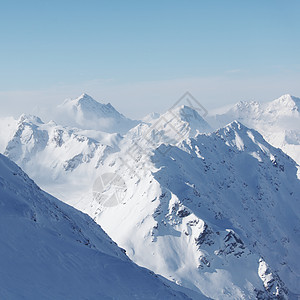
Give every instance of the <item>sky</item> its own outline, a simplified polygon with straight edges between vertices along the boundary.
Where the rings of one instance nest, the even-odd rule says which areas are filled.
[[[0,116],[9,115],[17,116],[22,113],[37,113],[43,108],[56,106],[67,98],[75,98],[84,92],[103,103],[111,102],[121,113],[133,118],[139,118],[152,111],[162,112],[169,108],[184,92],[189,91],[209,110],[244,100],[269,101],[287,93],[300,97],[300,1],[288,1],[266,0],[262,1],[218,0],[203,1],[199,0],[127,1],[59,0],[46,1],[0,0],[0,42]]]

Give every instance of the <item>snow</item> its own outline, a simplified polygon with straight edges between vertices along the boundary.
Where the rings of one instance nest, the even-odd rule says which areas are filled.
[[[2,153],[4,152],[8,142],[9,142],[13,135],[16,129],[16,120],[12,117],[8,117],[4,118],[0,118],[0,126],[1,130],[0,141],[0,153]]]
[[[85,94],[74,100],[67,100],[62,106],[66,115],[71,111],[71,116],[63,126],[52,122],[45,124],[36,117],[23,115],[15,124],[14,130],[1,138],[5,154],[20,165],[44,189],[80,210],[89,214],[125,251],[134,262],[157,273],[173,282],[172,288],[181,290],[177,284],[191,290],[184,290],[191,298],[198,299],[203,295],[215,299],[263,299],[280,297],[292,299],[300,294],[298,285],[300,265],[297,258],[299,251],[300,213],[299,204],[300,186],[299,149],[300,142],[299,121],[299,99],[287,94],[270,103],[240,102],[228,111],[213,117],[203,119],[195,110],[187,106],[179,106],[161,115],[153,113],[134,124],[113,109],[111,105],[100,104]],[[95,185],[106,173],[108,177],[118,176],[124,183],[120,188],[121,199],[112,205],[103,205],[102,198],[95,197]],[[116,120],[105,128],[88,122],[95,117],[101,121]],[[101,190],[110,196],[116,192],[114,184],[110,184]]]
[[[56,119],[58,123],[66,126],[77,127],[82,129],[95,130],[107,132],[112,133],[116,132],[121,133],[125,133],[131,128],[135,126],[140,122],[134,121],[127,118],[123,115],[118,112],[110,103],[104,104],[98,102],[88,95],[84,93],[79,97],[75,99],[71,100],[65,100],[62,104],[57,107],[56,112]]]
[[[165,280],[160,280],[155,274],[132,263],[120,248],[86,215],[64,204],[38,188],[21,169],[2,155],[0,155],[0,197],[1,201],[0,220],[0,237],[1,241],[0,256],[0,298],[5,299],[163,299],[190,299],[181,292],[172,290]]]
[[[258,130],[270,144],[281,149],[295,160],[300,165],[300,98],[299,98],[286,94],[273,101],[264,103],[254,102],[256,101],[247,102],[243,101],[238,103],[226,112],[209,117],[209,121],[215,129],[222,127],[233,120],[237,120],[249,127]]]
[[[53,122],[45,124],[38,117],[22,115],[18,121],[14,134],[8,143],[4,153],[11,159],[19,165],[34,178],[39,185],[55,196],[64,199],[77,197],[81,194],[84,187],[89,188],[91,184],[90,178],[94,176],[106,156],[118,149],[116,145],[122,138],[120,135],[115,133],[111,134],[97,131],[68,128],[58,125]],[[68,189],[64,188],[68,185]]]
[[[265,297],[275,297],[278,292],[283,298],[289,291],[299,293],[297,282],[299,266],[296,253],[300,251],[298,234],[299,228],[299,204],[300,184],[296,174],[297,170],[294,162],[281,151],[268,144],[260,134],[236,121],[210,135],[200,134],[194,138],[185,140],[178,146],[171,146],[171,150],[165,154],[164,144],[154,151],[149,164],[149,155],[144,155],[128,164],[134,163],[134,174],[116,158],[124,156],[126,152],[123,145],[124,152],[113,154],[104,165],[105,170],[121,175],[127,185],[126,197],[120,205],[106,208],[93,201],[88,208],[82,203],[81,209],[89,213],[126,251],[135,262],[179,283],[214,299],[252,299],[261,294]],[[268,262],[274,280],[267,287],[259,272],[261,256]],[[259,159],[253,157],[255,152]]]

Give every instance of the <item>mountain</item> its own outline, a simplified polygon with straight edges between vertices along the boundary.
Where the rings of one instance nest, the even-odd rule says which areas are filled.
[[[161,115],[156,114],[148,115],[143,119],[149,122],[144,122],[135,127],[128,132],[125,137],[125,141],[129,139],[138,139],[140,144],[141,141],[144,148],[147,148],[147,143],[151,149],[158,146],[163,143],[176,145],[181,141],[188,137],[193,137],[199,133],[208,133],[213,131],[212,127],[201,117],[197,111],[187,106],[183,105],[174,108]]]
[[[20,166],[46,191],[68,203],[71,201],[74,205],[74,199],[81,202],[81,197],[90,188],[93,181],[99,172],[99,168],[103,168],[103,162],[111,153],[118,152],[122,144],[123,137],[119,134],[115,133],[106,133],[93,130],[87,130],[65,127],[58,125],[52,121],[45,124],[39,117],[30,115],[22,115],[16,123],[10,135],[10,139],[6,139],[7,144],[3,153]],[[204,119],[195,111],[188,107],[182,106],[171,112],[164,114],[158,123],[151,124],[147,123],[141,123],[129,131],[126,136],[126,140],[144,135],[146,140],[146,136],[151,135],[151,147],[157,147],[162,143],[170,143],[172,139],[174,144],[188,136],[194,136],[198,131],[205,132],[211,129]],[[143,148],[147,148],[145,143]],[[163,128],[159,127],[163,124]]]
[[[125,147],[126,136],[122,142],[121,151],[109,156],[100,170],[105,174],[114,174],[123,179],[124,185],[107,184],[104,193],[99,195],[90,193],[86,200],[81,202],[79,208],[94,218],[114,240],[125,249],[130,258],[138,264],[148,268],[181,285],[202,293],[206,296],[215,299],[291,299],[300,292],[298,284],[300,267],[297,253],[300,251],[299,236],[300,212],[299,204],[300,186],[295,162],[281,151],[268,144],[258,132],[249,129],[238,122],[234,122],[212,134],[200,134],[193,138],[187,138],[176,146],[162,144],[157,148],[153,148],[152,155],[139,149],[132,153],[133,146],[137,149],[138,139],[128,139]],[[107,204],[105,195],[119,192],[118,203]],[[88,204],[92,196],[94,200]]]
[[[288,94],[270,102],[261,103],[254,101],[249,102],[243,101],[238,103],[226,112],[209,119],[216,129],[223,126],[234,120],[237,120],[249,127],[258,130],[270,144],[280,148],[294,159],[300,165],[300,98],[295,97]]]
[[[52,122],[45,124],[37,117],[22,116],[6,148],[5,154],[21,165],[37,182],[69,204],[89,214],[125,251],[134,262],[155,272],[180,285],[193,290],[196,295],[188,295],[196,299],[203,295],[215,299],[294,299],[300,292],[297,283],[299,279],[299,264],[296,256],[299,251],[299,182],[296,163],[280,150],[273,147],[257,132],[235,121],[212,133],[211,127],[198,113],[188,106],[180,106],[161,115],[153,114],[123,135],[65,127]],[[261,104],[251,103],[248,113],[244,112],[244,119],[258,111],[254,118],[265,131],[264,136],[278,126],[278,117],[262,117],[266,110],[261,108]],[[277,101],[288,108],[282,115],[297,119],[297,111],[283,100]],[[248,111],[247,104],[241,104],[234,109],[240,112]],[[214,117],[213,122],[225,122],[227,115]],[[264,118],[266,127],[262,127]]]
[[[17,124],[17,121],[12,117],[7,117],[5,118],[0,118],[0,127],[1,131],[0,138],[0,153],[2,153],[4,152],[8,142],[10,141],[12,137],[15,132]]]
[[[119,133],[124,134],[131,128],[140,123],[127,118],[123,115],[118,112],[110,103],[106,104],[99,103],[87,94],[82,94],[81,96],[75,99],[71,100],[67,100],[57,107],[56,115],[56,119],[59,124],[66,126],[77,127],[83,129],[96,130],[111,133]]]
[[[0,202],[1,206],[0,215],[0,237],[1,241],[0,254],[0,298],[5,299],[163,299],[189,299],[185,294],[172,290],[165,280],[161,280],[155,274],[132,263],[125,254],[103,231],[96,223],[86,215],[66,205],[43,191],[16,165],[0,154]]]
[[[114,151],[117,151],[117,143],[123,138],[118,134],[111,134],[87,130],[83,130],[68,128],[58,125],[52,121],[46,124],[38,117],[30,115],[22,115],[16,123],[15,129],[5,148],[4,154],[24,169],[41,187],[57,197],[64,199],[77,197],[75,195],[80,195],[86,186],[90,187],[90,180],[94,175],[103,162],[104,158]]]

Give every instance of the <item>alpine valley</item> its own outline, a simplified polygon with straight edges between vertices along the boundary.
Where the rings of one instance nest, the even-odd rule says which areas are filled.
[[[106,299],[246,299],[297,299],[300,295],[300,204],[300,99],[287,94],[269,103],[240,102],[223,114],[205,116],[193,106],[178,105],[161,115],[153,113],[138,121],[127,118],[121,114],[110,104],[101,104],[85,93],[77,99],[67,100],[57,108],[53,121],[45,123],[37,116],[23,115],[17,120],[10,117],[0,119],[0,157],[1,227],[1,284],[0,295],[6,299],[18,299],[22,289],[30,299],[39,285],[38,298],[65,299],[66,289],[57,273],[67,279],[67,284],[74,294],[73,299],[91,299],[91,295]],[[15,163],[23,169],[45,192],[41,191]]]

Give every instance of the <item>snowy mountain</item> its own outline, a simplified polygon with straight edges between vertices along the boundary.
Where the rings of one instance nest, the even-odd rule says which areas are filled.
[[[58,125],[52,121],[46,124],[38,117],[30,115],[22,115],[10,133],[10,139],[5,138],[7,144],[3,153],[24,169],[43,189],[66,202],[72,201],[74,205],[74,199],[81,202],[81,196],[90,188],[104,161],[111,153],[118,152],[122,144],[123,138],[120,134],[115,133],[111,134],[93,130],[75,129]],[[130,130],[126,136],[126,140],[135,139],[135,135],[140,139],[141,135],[151,138],[151,149],[158,146],[162,143],[171,143],[176,144],[188,136],[193,136],[198,132],[207,132],[211,129],[204,119],[195,111],[188,107],[183,106],[165,114],[155,124],[142,123]],[[148,146],[144,142],[143,146],[146,150]]]
[[[183,293],[172,290],[165,280],[161,280],[155,274],[132,263],[120,248],[86,215],[68,206],[41,190],[23,171],[7,158],[0,154],[0,201],[1,205],[0,216],[0,238],[1,242],[0,253],[0,299],[162,299],[190,299]]]
[[[126,144],[128,140],[137,140],[140,147],[141,145],[145,151],[147,149],[152,150],[162,144],[175,145],[181,141],[188,137],[193,137],[199,133],[207,133],[213,130],[209,124],[201,117],[197,111],[188,106],[182,105],[168,111],[161,115],[155,114],[144,117],[144,120],[148,120],[148,122],[143,122],[129,131],[125,136],[124,144]]]
[[[212,128],[195,110],[187,106],[179,106],[161,115],[151,114],[121,137],[119,133],[105,133],[92,129],[64,127],[53,122],[45,124],[37,117],[23,116],[11,127],[12,131],[1,140],[7,143],[5,154],[20,165],[42,187],[78,209],[87,213],[124,249],[133,261],[185,287],[193,290],[195,294],[189,296],[195,299],[204,295],[213,299],[294,299],[300,292],[298,285],[300,268],[297,256],[300,250],[299,233],[299,201],[300,189],[296,163],[280,150],[270,145],[264,138],[276,138],[275,143],[282,132],[287,143],[283,146],[284,151],[296,141],[298,132],[295,123],[299,118],[299,101],[289,95],[267,104],[241,102],[226,114],[219,115],[210,120],[214,126],[223,125],[220,129],[212,133]],[[246,127],[237,121],[230,123],[233,119],[239,119],[262,131],[264,139],[259,133]],[[223,126],[228,121],[229,125]]]
[[[5,118],[0,118],[0,128],[1,132],[0,137],[0,153],[2,153],[4,152],[7,145],[13,136],[16,130],[17,124],[17,120],[16,120],[12,117],[7,117]]]
[[[57,107],[56,115],[56,119],[59,124],[66,126],[77,127],[83,129],[95,130],[112,133],[118,132],[117,133],[125,134],[129,129],[133,127],[139,123],[138,121],[134,121],[127,118],[123,115],[118,112],[110,103],[106,104],[99,103],[87,94],[82,94],[81,96],[75,99],[71,100],[67,100]]]
[[[123,144],[120,152],[110,155],[101,170],[105,174],[116,174],[126,182],[119,205],[109,206],[104,204],[102,196],[96,197],[87,207],[88,197],[77,206],[95,219],[114,240],[126,250],[130,258],[140,265],[148,268],[181,285],[200,292],[213,299],[274,299],[280,297],[293,299],[293,294],[299,294],[299,261],[296,254],[300,252],[299,237],[300,212],[299,205],[300,183],[296,176],[297,170],[295,162],[281,151],[268,144],[258,132],[247,128],[238,122],[234,122],[222,129],[210,135],[200,134],[193,138],[184,140],[177,146],[168,146],[163,144],[152,152],[152,156],[142,151],[132,154],[130,145]],[[114,193],[116,188],[113,184],[107,186],[106,192]]]
[[[38,117],[29,115],[22,115],[16,123],[15,130],[5,149],[4,154],[19,165],[44,189],[57,197],[61,197],[65,199],[67,194],[70,199],[82,194],[82,188],[90,186],[90,178],[92,178],[102,164],[105,157],[117,150],[117,143],[123,138],[118,134],[111,134],[100,132],[67,128],[56,124],[52,121],[46,124]]]
[[[223,126],[234,120],[237,120],[249,127],[258,130],[270,144],[281,149],[295,160],[300,165],[300,99],[288,94],[270,102],[262,103],[253,101],[251,102],[239,102],[225,113],[217,115],[209,120],[213,123],[215,128]]]

